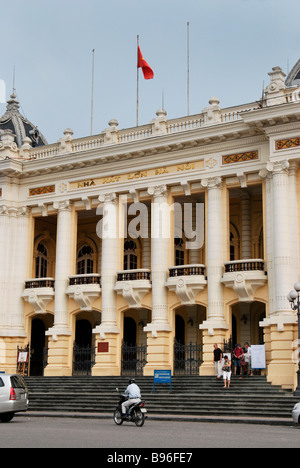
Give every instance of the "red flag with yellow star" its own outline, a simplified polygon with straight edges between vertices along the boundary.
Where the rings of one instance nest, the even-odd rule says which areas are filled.
[[[143,56],[141,50],[139,46],[138,47],[138,63],[137,67],[142,69],[144,77],[146,80],[153,79],[154,77],[154,73],[152,69],[146,61]]]

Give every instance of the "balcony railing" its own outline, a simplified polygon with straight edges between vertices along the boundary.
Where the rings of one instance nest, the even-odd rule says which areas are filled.
[[[48,288],[52,288],[54,289],[55,284],[55,280],[52,278],[38,278],[36,279],[32,279],[25,281],[25,289],[35,289]]]
[[[101,281],[101,276],[98,274],[86,274],[82,275],[77,275],[71,276],[69,280],[70,282],[70,286],[87,285],[96,284],[100,285]]]
[[[205,265],[199,264],[195,264],[197,265],[186,265],[173,267],[169,268],[169,277],[171,278],[183,276],[194,276],[198,275],[205,276]]]
[[[117,280],[118,282],[127,281],[146,280],[150,281],[151,277],[151,273],[150,270],[146,269],[139,269],[137,270],[129,270],[119,271],[117,274]]]
[[[263,260],[261,259],[251,259],[247,260],[243,260],[227,262],[225,264],[225,273],[245,272],[254,271],[264,271],[265,269],[265,265]]]

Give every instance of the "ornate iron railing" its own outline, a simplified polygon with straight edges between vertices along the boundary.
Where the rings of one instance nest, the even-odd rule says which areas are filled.
[[[122,369],[122,375],[138,375],[142,377],[144,368],[147,363],[147,345],[128,345],[124,342],[122,345],[122,361],[121,365]]]
[[[52,278],[36,278],[38,279],[33,279],[25,281],[25,289],[29,289],[48,288],[54,288],[55,284],[55,280]]]
[[[84,275],[79,275],[71,276],[69,280],[70,282],[70,286],[84,285],[93,284],[100,284],[101,282],[101,278],[99,274],[88,274]]]
[[[225,264],[225,273],[239,272],[244,271],[264,271],[265,268],[264,261],[260,259],[250,259],[248,260],[243,260],[227,262]]]
[[[140,270],[127,270],[121,271],[117,273],[117,281],[125,281],[144,280],[149,280],[149,282],[151,278],[151,274],[150,270],[142,269],[138,269]]]
[[[191,343],[187,345],[182,344],[175,341],[174,346],[174,373],[177,375],[199,375],[199,371],[200,367],[203,362],[203,344],[195,344]]]
[[[73,375],[91,375],[92,368],[95,364],[95,347],[86,346],[80,346],[74,343],[73,352]]]
[[[175,267],[173,267],[169,268],[169,275],[170,277],[191,276],[200,275],[205,276],[205,265],[200,265],[196,264],[198,265],[186,265]]]

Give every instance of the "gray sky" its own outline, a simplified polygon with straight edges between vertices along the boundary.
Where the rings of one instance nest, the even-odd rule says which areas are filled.
[[[251,102],[261,97],[263,81],[269,83],[268,73],[275,66],[281,66],[286,73],[289,65],[290,70],[300,57],[299,0],[25,0],[15,0],[11,2],[1,0],[1,33],[2,37],[0,78],[7,83],[7,96],[11,93],[13,70],[15,65],[17,94],[26,117],[39,127],[49,143],[57,142],[66,127],[73,128],[76,139],[90,134],[92,48],[96,49],[95,62],[94,134],[99,133],[108,126],[108,122],[112,117],[118,120],[121,128],[134,127],[136,120],[136,37],[140,34],[140,45],[144,56],[155,72],[155,80],[145,81],[140,71],[140,124],[148,124],[161,106],[163,89],[168,119],[186,115],[187,21],[190,21],[190,112],[195,115],[203,110],[212,96],[218,96],[223,107]],[[5,105],[0,103],[0,114],[4,113]]]

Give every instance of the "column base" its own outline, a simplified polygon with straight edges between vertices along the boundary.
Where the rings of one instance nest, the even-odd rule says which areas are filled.
[[[278,385],[285,389],[295,390],[297,386],[298,354],[298,327],[296,323],[284,323],[282,316],[278,323],[276,322],[274,317],[270,319],[273,323],[265,328],[266,362],[267,360],[267,381],[273,385]]]
[[[154,376],[154,370],[169,370],[173,371],[173,335],[169,332],[172,330],[160,330],[156,329],[154,337],[153,334],[153,330],[148,330],[147,341],[148,348],[147,351],[147,363],[144,369],[144,376]]]
[[[4,337],[0,339],[0,371],[9,374],[15,374],[17,370],[17,347],[23,348],[28,345],[28,341],[18,337]]]
[[[106,331],[104,339],[100,337],[96,339],[96,347],[95,364],[92,369],[92,376],[121,376],[121,338],[119,333],[110,333]]]
[[[72,376],[72,341],[70,336],[60,336],[58,337],[56,336],[49,340],[48,347],[48,363],[44,370],[44,376]]]

